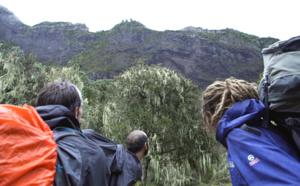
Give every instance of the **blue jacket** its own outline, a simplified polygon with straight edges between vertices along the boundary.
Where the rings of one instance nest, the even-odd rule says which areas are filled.
[[[299,158],[296,151],[290,143],[289,143],[278,134],[268,129],[260,127],[259,125],[265,109],[264,105],[260,100],[250,99],[235,104],[229,109],[227,111],[219,122],[216,134],[216,139],[226,147],[228,151],[228,160],[231,178],[233,186],[244,185],[256,186],[277,185],[300,185],[300,167]],[[261,135],[246,131],[242,127],[246,123],[252,130],[259,131]]]

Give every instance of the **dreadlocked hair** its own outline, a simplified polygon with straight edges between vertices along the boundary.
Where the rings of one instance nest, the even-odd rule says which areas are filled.
[[[250,83],[244,80],[236,79],[232,77],[222,81],[216,81],[212,84],[208,86],[202,94],[202,112],[203,118],[211,113],[210,123],[206,123],[207,128],[209,126],[213,128],[216,128],[219,121],[228,109],[234,104],[241,101],[248,99],[259,99],[257,88],[257,85],[254,83]]]

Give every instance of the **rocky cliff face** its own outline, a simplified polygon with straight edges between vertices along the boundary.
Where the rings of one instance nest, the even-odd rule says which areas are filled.
[[[135,21],[123,22],[117,25],[112,30],[93,33],[89,32],[87,27],[82,24],[74,24],[61,22],[55,23],[46,22],[30,27],[24,24],[9,11],[5,8],[0,6],[0,41],[10,41],[17,44],[26,52],[35,53],[40,61],[49,64],[54,64],[65,65],[71,60],[80,64],[82,69],[86,72],[91,79],[110,78],[116,75],[141,61],[151,64],[159,64],[182,74],[186,77],[191,79],[203,90],[208,84],[217,79],[222,79],[233,76],[251,81],[257,81],[260,73],[264,70],[260,50],[278,40],[271,38],[261,38],[230,29],[220,30],[208,30],[200,28],[188,27],[178,31],[169,31],[159,32],[147,29],[145,26]]]
[[[98,41],[84,52],[76,59],[83,67],[92,79],[106,78],[110,78],[133,65],[140,60],[144,61],[150,64],[160,64],[177,72],[182,74],[186,77],[191,79],[202,89],[216,79],[223,79],[233,76],[233,77],[245,79],[249,81],[257,81],[261,72],[263,71],[263,66],[261,50],[278,40],[271,38],[261,38],[236,31],[231,29],[219,30],[207,30],[189,27],[179,31],[170,31],[158,32],[147,29],[142,24],[133,21],[121,23],[105,34],[104,39]],[[97,60],[97,65],[92,62]]]
[[[73,24],[66,22],[57,22],[53,23],[49,22],[44,22],[39,24],[32,27],[26,25],[21,22],[14,14],[4,7],[0,5],[0,41],[9,41],[19,45],[21,49],[28,53],[32,53],[36,54],[39,60],[43,62],[53,63],[55,64],[66,65],[68,61],[72,58],[72,56],[76,55],[83,51],[86,46],[96,40],[100,39],[99,34],[91,33],[89,32],[87,27],[83,24]]]
[[[22,23],[14,14],[4,7],[0,5],[0,36],[2,41],[8,41],[16,35],[22,32],[24,32],[28,29],[30,28]]]

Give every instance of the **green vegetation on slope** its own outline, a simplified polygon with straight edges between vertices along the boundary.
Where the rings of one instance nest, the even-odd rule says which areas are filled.
[[[190,80],[168,69],[157,66],[150,66],[140,63],[111,80],[105,80],[91,81],[79,68],[76,64],[62,68],[46,66],[39,63],[33,55],[26,55],[18,48],[12,46],[0,44],[0,104],[8,104],[21,105],[25,104],[34,105],[34,100],[41,88],[50,81],[56,81],[69,80],[81,89],[84,97],[84,114],[82,120],[82,128],[92,128],[122,144],[126,136],[130,130],[138,128],[143,130],[150,136],[150,153],[144,160],[143,165],[149,165],[148,169],[143,171],[147,176],[145,182],[157,185],[188,185],[219,184],[229,182],[227,166],[224,162],[225,152],[220,146],[216,144],[212,137],[203,131],[200,109],[200,100],[201,92]]]

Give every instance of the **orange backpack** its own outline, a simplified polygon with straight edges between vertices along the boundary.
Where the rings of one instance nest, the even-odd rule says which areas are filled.
[[[0,104],[0,185],[37,185],[41,186],[48,185],[53,185],[54,177],[56,170],[57,151],[55,142],[53,139],[53,133],[47,124],[43,120],[32,106],[25,105],[21,107],[10,105]]]

